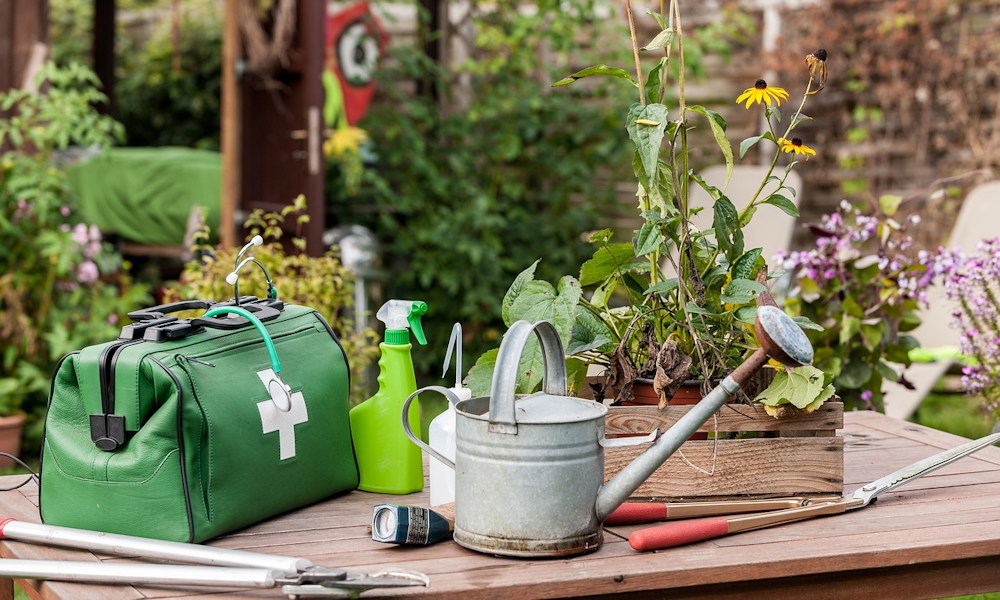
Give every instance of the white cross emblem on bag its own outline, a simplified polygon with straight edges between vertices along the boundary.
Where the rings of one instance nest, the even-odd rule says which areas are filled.
[[[278,432],[280,453],[280,460],[285,460],[296,456],[295,425],[307,422],[308,418],[307,410],[303,394],[299,392],[287,394],[287,408],[279,407],[279,399],[273,397],[271,386],[280,384],[280,380],[271,368],[256,373],[265,388],[272,397],[256,404],[261,418],[263,434]]]

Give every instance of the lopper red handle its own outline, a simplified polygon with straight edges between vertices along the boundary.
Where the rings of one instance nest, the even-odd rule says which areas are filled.
[[[666,504],[660,503],[631,502],[626,502],[621,505],[610,514],[603,523],[606,525],[617,525],[639,523],[644,523],[665,520],[668,512]]]
[[[724,519],[703,519],[675,522],[640,530],[631,534],[629,538],[630,547],[638,551],[646,551],[677,546],[722,536],[730,533],[728,520]]]

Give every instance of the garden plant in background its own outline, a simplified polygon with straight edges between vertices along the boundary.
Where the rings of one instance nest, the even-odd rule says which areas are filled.
[[[806,332],[815,348],[814,364],[831,377],[847,408],[883,410],[883,380],[899,381],[904,367],[910,364],[909,352],[920,344],[907,333],[919,325],[918,310],[927,303],[927,288],[952,272],[955,262],[953,255],[941,250],[918,250],[908,229],[920,224],[919,216],[913,215],[899,223],[896,218],[900,197],[883,196],[876,210],[863,210],[843,200],[837,211],[824,217],[819,225],[809,227],[816,238],[816,247],[809,250],[780,254],[777,259],[791,278],[784,307],[792,314],[804,315],[825,329]]]
[[[985,408],[994,419],[1000,419],[1000,282],[1000,238],[981,240],[972,256],[963,257],[956,252],[952,256],[955,263],[962,265],[945,280],[945,288],[948,298],[957,306],[952,315],[952,324],[961,332],[960,350],[968,362],[962,369],[962,383],[968,393],[982,396],[985,400]]]
[[[244,224],[249,239],[260,234],[266,243],[250,252],[267,267],[280,299],[289,303],[311,307],[324,317],[334,330],[349,360],[352,404],[367,398],[365,370],[378,355],[378,336],[369,328],[356,331],[352,311],[355,279],[353,273],[343,265],[333,250],[320,257],[312,257],[303,252],[307,241],[301,235],[301,228],[308,220],[305,196],[299,196],[279,212],[268,213],[256,208]],[[193,299],[224,300],[233,297],[233,287],[225,281],[231,271],[239,248],[223,248],[199,244],[194,248],[198,257],[187,264],[179,282],[168,287],[166,301]],[[268,286],[260,269],[241,270],[239,283],[241,295],[264,296]],[[295,237],[285,240],[285,222],[293,218]],[[204,230],[198,235],[201,240],[208,240],[208,232]]]
[[[638,212],[643,222],[628,242],[617,242],[611,228],[590,235],[594,255],[580,267],[579,277],[565,276],[556,286],[534,279],[534,264],[517,277],[502,303],[505,321],[550,319],[555,324],[571,357],[569,368],[578,391],[590,364],[606,368],[612,395],[622,401],[630,401],[635,380],[651,378],[662,407],[684,381],[693,378],[709,382],[726,376],[756,345],[753,328],[758,297],[765,292],[766,264],[760,248],[745,248],[742,230],[758,212],[767,219],[767,209],[798,215],[791,197],[796,192],[785,184],[797,161],[779,167],[779,159],[786,154],[811,156],[816,152],[792,134],[798,124],[810,118],[802,112],[809,97],[824,86],[826,51],[818,50],[806,60],[801,97],[789,115],[782,115],[780,105],[790,98],[786,90],[759,79],[735,99],[747,109],[763,110],[765,131],[740,143],[739,157],[758,144],[771,154],[770,168],[746,205],[737,208],[722,189],[710,185],[692,172],[691,155],[702,143],[717,147],[731,175],[736,158],[726,134],[727,123],[719,113],[690,102],[685,93],[685,43],[689,43],[681,25],[679,2],[671,2],[668,14],[655,15],[661,31],[641,49],[663,55],[647,73],[642,68],[630,4],[626,3],[637,76],[624,69],[600,65],[581,70],[553,84],[560,87],[589,76],[607,76],[626,81],[638,92],[638,101],[628,108],[619,138],[629,137],[633,145],[633,168],[637,181]],[[790,402],[800,408],[812,409],[834,394],[821,372],[794,370],[795,385],[779,380],[762,395],[776,405]],[[482,355],[472,375],[470,386],[478,395],[487,390],[496,351]],[[521,391],[533,390],[541,379],[540,356],[526,351],[522,364]],[[689,203],[690,189],[696,185],[705,188],[713,204],[703,208]],[[691,218],[703,209],[712,213],[712,227],[698,230]],[[670,80],[674,83],[675,95],[667,93]]]
[[[10,150],[0,155],[0,230],[4,241],[0,249],[0,414],[21,410],[38,417],[44,412],[51,375],[57,360],[65,353],[117,337],[125,313],[148,303],[147,287],[133,284],[119,255],[103,242],[99,230],[79,222],[71,192],[57,158],[70,146],[105,146],[121,135],[121,126],[91,108],[104,100],[95,75],[87,68],[76,64],[60,69],[50,63],[44,66],[36,81],[38,91],[14,90],[0,95],[0,107],[10,115],[0,121],[0,144],[9,143]],[[32,432],[38,434],[42,423],[39,417]]]
[[[456,30],[451,43],[465,45],[453,55],[469,57],[448,69],[425,55],[419,45],[399,44],[390,50],[393,59],[378,71],[380,97],[359,125],[367,131],[374,154],[367,163],[358,192],[330,185],[330,211],[340,222],[364,225],[380,239],[384,297],[422,299],[431,307],[423,322],[429,345],[413,355],[418,371],[438,370],[453,322],[463,322],[466,352],[473,357],[495,343],[503,327],[497,301],[515,275],[540,253],[546,257],[539,270],[551,276],[570,269],[586,255],[587,247],[578,234],[593,227],[614,204],[614,175],[627,168],[613,135],[619,124],[606,99],[614,90],[599,85],[586,100],[572,101],[546,91],[546,83],[557,77],[554,65],[573,53],[594,51],[578,48],[581,22],[599,39],[607,29],[590,0],[533,2],[530,12],[515,0],[470,4],[466,25]],[[350,175],[339,164],[338,176]],[[409,83],[418,81],[417,94]]]

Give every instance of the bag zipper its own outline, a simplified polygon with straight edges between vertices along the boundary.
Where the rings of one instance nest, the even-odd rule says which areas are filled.
[[[144,339],[119,341],[109,344],[102,352],[98,361],[99,375],[99,385],[101,397],[102,412],[90,414],[90,421],[91,439],[99,449],[109,452],[115,451],[125,443],[126,434],[125,425],[125,416],[112,414],[114,410],[113,373],[118,356],[124,347],[144,342]]]

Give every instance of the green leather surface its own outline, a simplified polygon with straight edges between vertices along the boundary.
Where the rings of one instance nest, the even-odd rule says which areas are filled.
[[[304,402],[308,420],[294,425],[294,455],[281,459],[280,431],[265,432],[259,403],[272,401],[257,372],[271,367],[261,337],[251,326],[235,331],[210,330],[181,340],[160,343],[144,342],[122,348],[115,369],[115,403],[134,418],[137,431],[115,452],[100,451],[90,439],[89,414],[100,402],[97,373],[99,353],[90,348],[65,358],[55,376],[43,447],[40,509],[44,523],[179,541],[202,541],[356,487],[358,480],[348,421],[348,375],[346,357],[317,314],[310,309],[288,305],[280,317],[266,324],[283,366],[282,379]]]

